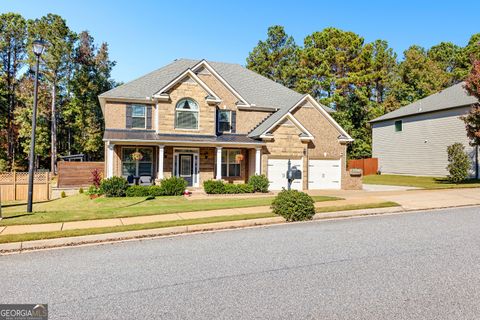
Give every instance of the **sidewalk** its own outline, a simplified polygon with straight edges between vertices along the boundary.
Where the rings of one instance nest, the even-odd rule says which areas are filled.
[[[351,190],[313,191],[308,193],[321,195],[341,197],[346,200],[315,202],[316,208],[329,207],[335,212],[334,207],[343,207],[349,205],[373,204],[391,201],[398,203],[402,210],[421,210],[473,205],[480,205],[480,189],[466,189],[418,190],[377,191]],[[202,218],[263,213],[267,213],[271,211],[269,206],[252,207],[188,212],[179,213],[118,218],[41,224],[0,226],[0,236],[7,235],[81,229],[132,225],[156,222],[177,221]]]
[[[222,216],[243,215],[247,214],[266,213],[271,211],[270,206],[259,206],[255,207],[251,207],[213,210],[154,215],[118,218],[77,221],[41,224],[21,225],[13,225],[0,227],[0,236],[5,235],[19,234],[39,232],[46,232],[67,230],[82,229],[105,227],[110,227],[158,222],[174,221],[203,218]],[[374,197],[364,197],[361,198],[319,202],[315,203],[316,208],[325,207],[339,207],[347,205],[379,203],[385,201]]]

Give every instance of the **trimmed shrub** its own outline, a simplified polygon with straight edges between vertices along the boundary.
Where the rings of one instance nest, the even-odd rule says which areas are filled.
[[[449,173],[447,177],[451,182],[456,183],[466,180],[468,177],[468,172],[471,167],[471,161],[468,155],[465,151],[464,145],[460,143],[455,143],[447,147],[448,161],[447,169]]]
[[[288,191],[284,189],[276,196],[272,203],[271,207],[274,213],[283,217],[288,221],[298,221],[309,220],[313,217],[315,213],[314,200],[307,194],[296,190],[292,190]]]
[[[184,179],[180,177],[173,177],[175,176],[168,178],[162,180],[160,186],[161,191],[161,195],[168,196],[176,196],[183,195],[187,187],[187,181]]]
[[[61,194],[61,198],[65,198],[66,196],[66,195],[65,191],[62,191]]]
[[[159,185],[153,185],[151,186],[145,187],[148,188],[148,195],[152,197],[161,196],[163,196],[163,190],[161,186]]]
[[[101,192],[100,188],[98,188],[93,185],[91,185],[88,189],[86,193],[89,195],[100,195],[101,193]]]
[[[124,178],[115,176],[110,178],[102,180],[100,187],[100,189],[101,193],[105,195],[107,197],[123,197],[126,195],[126,191],[129,185],[128,184],[127,180]]]
[[[220,180],[209,180],[204,182],[204,191],[208,194],[234,194],[249,193],[253,193],[254,189],[252,185],[248,184],[238,184],[226,183]]]
[[[84,193],[84,189],[81,187],[79,190],[79,194],[83,194]]]
[[[269,182],[268,178],[264,175],[254,175],[249,178],[248,184],[252,186],[254,192],[260,192],[264,193],[268,192]]]
[[[229,194],[234,194],[249,193],[253,193],[254,191],[253,187],[251,185],[247,184],[233,184],[227,183],[225,184],[224,185],[224,192],[222,193]]]
[[[150,195],[150,186],[145,186],[135,185],[131,185],[133,186],[129,186],[126,191],[126,196],[129,197],[145,197]]]
[[[204,191],[208,194],[224,194],[225,192],[225,185],[223,181],[219,180],[208,180],[204,182]]]

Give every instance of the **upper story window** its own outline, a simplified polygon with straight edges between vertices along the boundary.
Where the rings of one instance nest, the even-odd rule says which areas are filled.
[[[402,120],[397,120],[397,122],[396,120],[394,124],[395,128],[395,132],[399,132],[403,131],[403,125]]]
[[[231,124],[232,112],[229,110],[218,110],[218,132],[231,132],[232,127]]]
[[[184,98],[179,101],[176,106],[175,115],[175,128],[180,129],[198,129],[199,106],[198,106],[197,102],[192,99],[188,98]]]
[[[132,128],[140,128],[145,129],[146,127],[146,106],[142,105],[132,105]]]

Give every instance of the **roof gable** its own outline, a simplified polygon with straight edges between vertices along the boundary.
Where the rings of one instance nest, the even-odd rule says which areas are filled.
[[[461,82],[436,93],[414,102],[370,121],[371,123],[376,122],[398,118],[448,109],[469,105],[479,101],[475,97],[468,95],[468,94],[464,87],[465,83]]]
[[[317,108],[324,117],[338,130],[340,134],[343,138],[341,140],[353,141],[349,134],[334,120],[323,106],[318,103],[314,98],[307,94],[306,94],[289,108],[280,109],[269,117],[252,131],[248,136],[251,137],[262,137],[262,135],[266,133],[274,127],[281,121],[284,119],[287,114],[289,114],[298,107],[302,105],[306,101],[310,102],[313,107]]]

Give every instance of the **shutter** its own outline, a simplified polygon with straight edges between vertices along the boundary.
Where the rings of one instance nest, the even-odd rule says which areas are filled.
[[[215,116],[216,132],[217,136],[220,132],[219,123],[219,110],[220,109],[216,108]]]
[[[127,104],[126,109],[126,127],[127,129],[131,129],[132,127],[132,106],[129,104]]]
[[[146,106],[146,129],[152,129],[152,106]]]
[[[231,133],[236,133],[236,111],[231,111]]]

